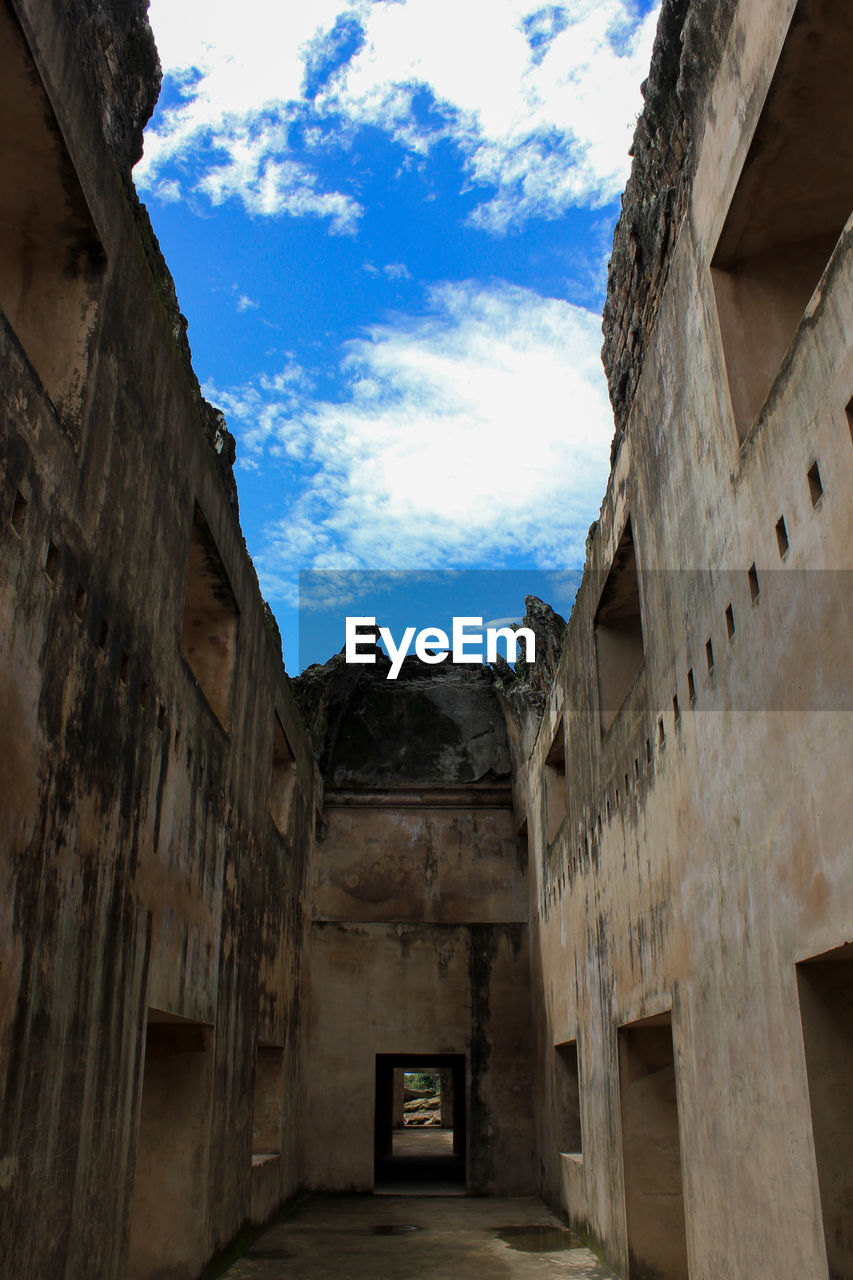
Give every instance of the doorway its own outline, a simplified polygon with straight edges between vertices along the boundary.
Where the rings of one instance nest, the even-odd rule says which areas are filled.
[[[134,1280],[165,1274],[178,1280],[197,1275],[204,1260],[204,1223],[213,1069],[213,1027],[149,1007],[147,1014],[145,1051],[134,1182],[131,1205],[128,1278]]]
[[[376,1061],[374,1191],[378,1193],[415,1194],[464,1194],[466,1181],[465,1055],[446,1055],[378,1054]]]
[[[853,1277],[853,1222],[850,1215],[853,1202],[853,945],[847,944],[797,965],[797,972],[814,1146],[829,1273],[833,1280]]]
[[[653,1277],[657,1280],[688,1280],[688,1267],[675,1065],[670,1012],[619,1027],[618,1036],[624,1176],[630,1277]]]

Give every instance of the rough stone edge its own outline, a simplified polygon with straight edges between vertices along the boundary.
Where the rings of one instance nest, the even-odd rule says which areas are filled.
[[[705,122],[709,92],[717,72],[738,0],[663,0],[649,74],[642,87],[645,105],[636,127],[631,151],[633,162],[614,236],[602,323],[603,338],[602,357],[616,424],[611,454],[612,464],[627,429],[633,400],[643,369],[645,348],[652,335],[670,261],[687,208]]]

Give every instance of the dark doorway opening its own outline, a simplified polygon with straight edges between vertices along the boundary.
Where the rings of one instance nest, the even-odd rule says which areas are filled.
[[[466,1183],[465,1055],[378,1054],[376,1061],[374,1190],[379,1193],[438,1194],[462,1194]]]

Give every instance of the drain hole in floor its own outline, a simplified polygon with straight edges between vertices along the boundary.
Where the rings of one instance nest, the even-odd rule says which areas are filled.
[[[575,1233],[569,1230],[549,1225],[524,1225],[504,1227],[496,1230],[496,1235],[513,1249],[526,1252],[554,1252],[584,1247],[583,1242]]]
[[[371,1234],[383,1236],[401,1234],[419,1230],[420,1228],[414,1225],[404,1224],[380,1224],[371,1228]]]

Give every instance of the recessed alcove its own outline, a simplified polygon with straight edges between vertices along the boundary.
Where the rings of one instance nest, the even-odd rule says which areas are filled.
[[[580,1085],[577,1040],[554,1045],[554,1081],[556,1134],[558,1149],[562,1154],[581,1155],[583,1151],[580,1110]]]
[[[598,681],[600,722],[602,734],[609,729],[625,700],[644,662],[644,654],[639,587],[631,522],[629,518],[622,534],[600,597],[594,621],[594,631]]]
[[[799,0],[714,254],[711,269],[734,418],[739,438],[744,439],[764,404],[808,304],[853,208],[853,96],[850,91],[850,69],[853,64],[853,9],[847,0]]]
[[[567,810],[567,786],[564,724],[561,718],[558,724],[545,762],[543,779],[545,810],[546,839],[549,844],[555,839],[566,816]]]
[[[204,696],[223,728],[229,730],[231,713],[231,693],[235,663],[239,616],[239,610],[223,563],[210,530],[200,508],[196,504],[189,547],[185,600],[181,634],[181,650]]]
[[[128,1280],[147,1280],[151,1275],[195,1275],[204,1251],[204,1218],[210,1135],[210,1115],[213,1061],[213,1028],[154,1008],[147,1011],[141,1100],[130,1221]]]
[[[670,1014],[665,1012],[618,1028],[621,1125],[630,1277],[653,1277],[657,1280],[687,1280],[688,1266],[675,1065]]]
[[[849,1211],[853,1198],[853,945],[847,944],[797,965],[797,973],[814,1147],[828,1265],[831,1277],[853,1276],[853,1225]]]
[[[56,409],[64,420],[76,420],[81,406],[106,257],[58,123],[23,32],[7,1],[0,0],[0,171],[0,306]]]
[[[274,712],[273,721],[273,741],[270,792],[270,812],[277,829],[281,835],[286,833],[289,819],[296,776],[295,759],[278,714]]]

